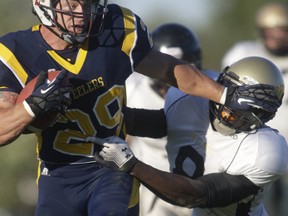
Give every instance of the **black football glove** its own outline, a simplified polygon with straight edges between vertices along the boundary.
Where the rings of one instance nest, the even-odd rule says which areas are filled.
[[[64,113],[68,105],[71,104],[70,93],[72,89],[71,85],[61,86],[61,82],[68,74],[67,70],[63,70],[51,81],[48,80],[48,72],[40,72],[36,83],[33,91],[29,97],[25,99],[24,103],[25,109],[28,106],[33,113],[29,112],[35,116],[41,115],[48,112],[54,111],[58,111]]]
[[[124,140],[116,136],[112,136],[105,139],[103,139],[95,137],[90,137],[86,138],[87,143],[88,142],[92,142],[102,146],[102,150],[98,153],[95,153],[94,157],[97,162],[103,165],[116,171],[126,172],[130,172],[133,168],[137,162],[138,160],[134,155],[129,146]]]
[[[230,86],[227,90],[225,105],[226,106],[232,109],[237,110],[248,110],[252,108],[260,108],[272,113],[275,113],[282,103],[274,93],[275,87],[271,86],[272,85],[260,84],[256,84],[254,85],[245,85],[234,87]]]

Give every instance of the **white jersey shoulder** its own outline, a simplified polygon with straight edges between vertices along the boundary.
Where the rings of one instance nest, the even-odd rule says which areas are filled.
[[[207,135],[207,149],[205,165],[205,173],[222,172],[227,172],[228,174],[235,175],[243,174],[255,184],[259,186],[262,186],[274,180],[274,176],[280,176],[287,173],[288,151],[286,140],[276,131],[268,127],[258,129],[257,133],[241,133],[234,136],[223,136],[210,129]],[[263,178],[264,172],[267,176]],[[269,178],[271,175],[272,179]]]
[[[256,185],[262,188],[258,194],[254,197],[249,197],[235,204],[223,208],[203,209],[199,209],[195,210],[193,215],[207,215],[208,213],[213,216],[218,215],[224,216],[235,215],[238,203],[246,203],[251,200],[251,206],[249,215],[257,215],[263,216],[267,214],[263,205],[263,198],[267,193],[272,183],[282,176],[287,174],[288,154],[288,148],[285,139],[274,130],[268,127],[266,128],[259,129],[257,133],[253,133],[249,134],[243,133],[238,134],[233,137],[220,135],[209,128],[207,136],[207,148],[205,164],[205,174],[225,172],[232,175],[244,175]]]

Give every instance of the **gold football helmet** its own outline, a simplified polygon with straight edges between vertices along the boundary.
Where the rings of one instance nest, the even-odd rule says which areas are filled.
[[[263,6],[259,10],[256,16],[256,23],[257,27],[261,29],[268,28],[287,27],[288,27],[288,6],[284,4],[273,2],[275,3],[270,3]]]
[[[250,110],[234,110],[224,105],[218,104],[214,102],[210,102],[211,120],[214,129],[224,135],[232,135],[241,132],[249,132],[257,129],[263,126],[268,121],[274,117],[277,110],[281,104],[284,93],[284,83],[282,75],[278,68],[269,60],[261,57],[252,56],[244,58],[236,62],[229,67],[225,68],[223,72],[220,75],[217,81],[221,84],[227,87],[231,86],[235,86],[255,85],[260,84],[259,87],[246,93],[251,97],[254,95],[258,102],[257,104],[251,104]],[[260,89],[262,85],[266,85],[271,86],[271,90]],[[242,101],[237,102],[241,105]],[[273,107],[273,109],[269,108]]]

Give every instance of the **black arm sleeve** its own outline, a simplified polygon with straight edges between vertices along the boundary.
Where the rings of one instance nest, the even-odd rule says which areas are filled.
[[[242,175],[230,175],[226,173],[217,173],[213,174],[209,174],[196,179],[203,182],[205,186],[205,194],[206,202],[203,207],[208,208],[219,207],[223,207],[239,201],[251,195],[256,195],[261,188],[257,186],[244,176]]]
[[[167,130],[166,119],[165,114],[163,109],[158,110],[154,110],[140,109],[126,107],[124,111],[126,130],[129,135],[144,137],[156,138],[160,138],[166,136],[167,134]]]

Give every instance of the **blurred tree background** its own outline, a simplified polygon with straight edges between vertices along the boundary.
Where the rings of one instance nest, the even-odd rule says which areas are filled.
[[[202,46],[204,67],[216,70],[220,70],[221,60],[225,52],[236,42],[243,40],[247,40],[254,39],[257,35],[254,22],[255,13],[260,6],[269,1],[261,0],[210,0],[209,6],[209,13],[213,12],[213,16],[208,16],[204,26],[199,26],[195,20],[191,19],[181,20],[181,14],[177,14],[178,8],[174,8],[174,13],[168,13],[164,10],[169,4],[170,1],[164,0],[155,0],[158,2],[163,2],[162,7],[158,8],[153,5],[147,4],[147,8],[149,8],[149,14],[138,12],[137,13],[146,23],[151,30],[155,27],[166,22],[176,22],[181,23],[192,29],[198,36]],[[36,178],[37,164],[35,149],[36,140],[34,135],[24,135],[10,145],[0,148],[0,169],[1,173],[0,182],[0,216],[32,216],[34,212],[37,196]],[[31,12],[31,0],[1,0],[0,7],[0,36],[12,31],[29,28],[30,26],[38,23],[37,19]],[[201,9],[204,16],[207,12],[204,7],[199,9],[195,3],[191,5],[191,14]],[[117,0],[113,1],[108,2],[115,2],[121,5],[121,1]],[[179,8],[184,7],[179,0]],[[131,6],[130,9],[135,10]],[[286,2],[287,0],[281,1]]]

